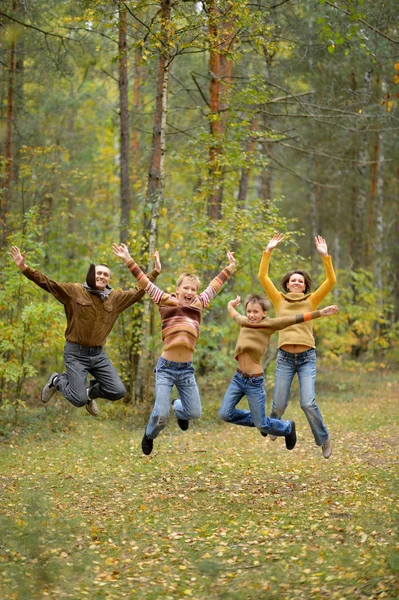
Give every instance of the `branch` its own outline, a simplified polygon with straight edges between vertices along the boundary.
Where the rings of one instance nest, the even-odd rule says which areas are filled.
[[[59,34],[57,34],[45,31],[33,25],[29,24],[26,23],[8,15],[2,12],[0,12],[0,16],[2,16],[24,27],[33,29],[45,35],[46,36],[55,37],[62,40],[75,41],[79,41],[72,38],[66,38],[66,37]]]
[[[376,33],[377,33],[386,39],[394,43],[394,44],[398,44],[399,42],[398,40],[395,40],[391,38],[379,30],[368,23],[363,19],[362,18],[358,18],[357,20]],[[329,5],[335,9],[345,13],[345,14],[349,16],[353,16],[353,14],[349,11],[336,5],[333,3],[327,0],[325,0],[325,4]]]
[[[278,165],[284,170],[292,174],[298,178],[305,182],[325,188],[334,189],[338,189],[341,187],[340,186],[328,184],[324,184],[318,181],[316,181],[304,177],[292,169],[291,169],[287,167],[283,164],[278,161],[274,156],[270,155],[267,157]]]

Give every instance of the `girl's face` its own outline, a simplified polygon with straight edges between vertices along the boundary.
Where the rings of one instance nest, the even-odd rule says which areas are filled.
[[[247,304],[246,311],[246,315],[248,319],[250,322],[255,324],[259,322],[266,316],[267,312],[262,307],[259,303],[254,302],[250,302]]]
[[[176,293],[177,297],[183,304],[188,305],[193,301],[198,292],[198,286],[191,278],[185,277],[182,281],[179,287],[177,288]]]
[[[291,275],[287,284],[287,288],[289,292],[298,292],[296,293],[304,292],[304,291],[306,287],[304,276],[298,273],[295,273]]]

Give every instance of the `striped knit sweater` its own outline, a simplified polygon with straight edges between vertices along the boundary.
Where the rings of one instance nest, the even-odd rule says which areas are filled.
[[[136,279],[139,285],[158,306],[162,323],[162,337],[164,344],[164,350],[182,346],[193,352],[200,333],[200,327],[202,312],[216,295],[232,273],[229,267],[224,268],[211,282],[206,289],[195,297],[189,305],[184,304],[173,294],[169,294],[164,292],[150,281],[134,260],[132,259],[127,265],[132,274]]]

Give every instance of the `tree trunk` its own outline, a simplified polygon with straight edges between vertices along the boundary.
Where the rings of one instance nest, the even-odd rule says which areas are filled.
[[[144,220],[144,232],[147,238],[145,251],[148,251],[148,259],[147,270],[149,271],[156,245],[158,229],[158,213],[160,205],[163,200],[165,176],[164,167],[166,144],[166,123],[170,64],[169,41],[170,21],[171,17],[170,0],[162,0],[161,5],[162,49],[159,59],[157,83],[156,103],[154,119],[150,165],[146,197],[146,208]],[[144,305],[141,350],[137,367],[137,375],[135,385],[135,403],[146,397],[149,385],[148,352],[148,337],[151,333],[151,313],[153,305],[149,299],[145,298]]]
[[[127,30],[127,12],[122,2],[119,6],[119,88],[120,110],[120,183],[121,205],[121,221],[120,225],[121,235],[121,241],[126,244],[130,223],[130,208],[131,210],[130,195],[129,166],[129,117],[128,94],[128,82],[126,30]]]
[[[253,115],[252,118],[250,128],[250,133],[245,151],[246,157],[246,162],[247,166],[242,169],[239,187],[237,202],[237,207],[241,210],[245,208],[247,203],[249,179],[251,171],[251,163],[255,150],[256,142],[256,138],[254,133],[258,126],[258,122],[257,115]]]

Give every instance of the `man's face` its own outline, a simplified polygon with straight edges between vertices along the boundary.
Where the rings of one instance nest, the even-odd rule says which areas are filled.
[[[109,283],[111,275],[109,268],[104,265],[96,265],[95,270],[96,288],[99,290],[104,290]]]
[[[182,303],[187,305],[190,304],[198,292],[198,287],[196,283],[190,278],[185,277],[176,291],[177,297]]]

